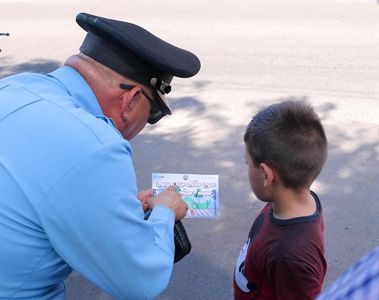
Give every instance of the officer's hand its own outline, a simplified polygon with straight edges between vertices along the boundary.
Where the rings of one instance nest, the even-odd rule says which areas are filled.
[[[176,216],[176,220],[180,220],[185,216],[188,209],[188,205],[184,202],[181,196],[176,190],[174,186],[170,186],[164,191],[158,194],[156,197],[150,198],[149,204],[149,208],[151,209],[155,207],[157,205],[162,205],[167,207],[173,210]]]
[[[143,209],[146,212],[149,208],[149,201],[152,195],[152,189],[146,189],[148,190],[140,191],[137,196],[137,197],[141,202]]]

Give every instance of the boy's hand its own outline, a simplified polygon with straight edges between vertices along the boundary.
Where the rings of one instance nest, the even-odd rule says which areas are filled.
[[[158,194],[156,197],[150,198],[148,207],[150,208],[148,209],[152,209],[157,205],[162,205],[172,209],[175,214],[176,218],[176,220],[181,220],[185,216],[188,209],[188,205],[183,201],[182,197],[176,190],[175,186],[170,186],[164,191]]]

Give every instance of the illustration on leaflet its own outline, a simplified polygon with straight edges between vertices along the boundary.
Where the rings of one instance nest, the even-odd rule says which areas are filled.
[[[177,190],[182,196],[184,201],[187,203],[188,207],[186,218],[213,218],[218,217],[220,213],[219,208],[219,192],[218,175],[183,174],[165,173],[152,173],[152,181],[153,197],[171,185],[175,185]]]

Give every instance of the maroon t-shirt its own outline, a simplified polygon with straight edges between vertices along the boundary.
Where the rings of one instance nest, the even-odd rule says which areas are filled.
[[[286,220],[279,220],[274,217],[271,203],[267,204],[256,219],[250,231],[248,239],[241,251],[237,262],[234,277],[234,297],[239,300],[252,299],[301,300],[314,299],[321,290],[327,267],[326,261],[324,256],[323,221],[321,204],[316,194],[312,192],[318,209],[312,216],[294,218]]]

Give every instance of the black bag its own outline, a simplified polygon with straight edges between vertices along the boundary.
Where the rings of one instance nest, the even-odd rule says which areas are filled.
[[[178,262],[179,261],[185,256],[190,253],[192,246],[191,248],[191,243],[189,239],[184,226],[181,221],[177,221],[174,226],[174,234],[175,252],[174,263]]]
[[[174,227],[174,238],[175,250],[174,263],[178,262],[179,261],[188,254],[190,253],[192,247],[184,226],[181,221],[176,221]],[[149,217],[151,213],[150,209],[149,211],[145,212],[145,216],[144,218],[146,221]]]

